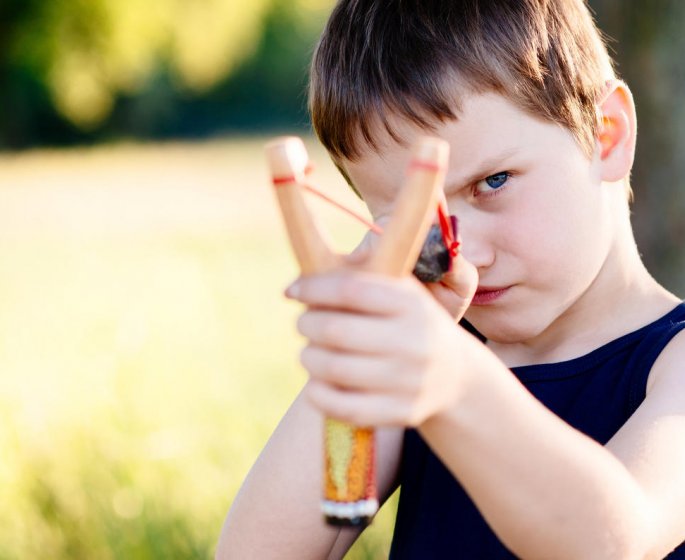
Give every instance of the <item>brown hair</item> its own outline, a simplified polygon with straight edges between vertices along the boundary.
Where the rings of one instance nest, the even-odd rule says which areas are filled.
[[[309,101],[313,126],[320,139],[338,165],[343,158],[354,160],[359,157],[364,144],[377,150],[376,125],[382,125],[395,141],[402,141],[387,120],[388,114],[397,114],[429,131],[435,123],[458,117],[460,93],[493,91],[502,94],[529,113],[568,128],[589,157],[592,152],[598,124],[595,101],[606,80],[613,76],[612,62],[585,2],[581,0],[340,0],[331,15],[315,52],[312,64]]]

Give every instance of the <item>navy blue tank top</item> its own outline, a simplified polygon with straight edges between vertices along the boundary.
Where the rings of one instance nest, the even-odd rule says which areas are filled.
[[[685,302],[660,319],[580,357],[565,362],[517,367],[511,370],[532,394],[567,423],[604,445],[629,418],[645,398],[647,378],[656,358],[672,338],[685,328]],[[448,558],[495,560],[516,558],[498,539],[458,482],[434,454],[415,430],[406,430],[399,474],[401,487],[397,516],[390,555],[391,560]],[[669,560],[685,560],[685,543],[668,556]]]

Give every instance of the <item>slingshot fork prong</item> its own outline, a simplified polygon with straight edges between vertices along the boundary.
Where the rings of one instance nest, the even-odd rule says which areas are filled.
[[[399,194],[388,225],[386,226],[367,268],[375,272],[396,276],[401,276],[409,274],[416,262],[422,246],[435,215],[440,199],[440,192],[443,187],[449,152],[448,142],[437,138],[421,137],[412,149],[412,158],[405,183]]]
[[[265,148],[267,158],[281,211],[290,241],[303,274],[311,274],[332,269],[339,264],[340,259],[331,249],[323,233],[305,204],[301,188],[308,162],[308,155],[302,139],[296,137],[282,137],[269,142]]]

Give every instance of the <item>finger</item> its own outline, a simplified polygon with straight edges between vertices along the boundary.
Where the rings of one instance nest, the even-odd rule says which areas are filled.
[[[451,289],[440,283],[433,283],[429,284],[426,284],[426,287],[431,293],[437,302],[441,304],[455,321],[459,321],[463,316],[468,307],[469,301],[459,296]]]
[[[299,317],[297,324],[298,332],[315,344],[321,346],[351,353],[374,355],[384,354],[385,355],[400,352],[406,344],[402,339],[400,329],[396,323],[370,316],[351,314],[338,311],[328,311],[317,309],[311,309]]]
[[[301,351],[300,359],[301,363],[310,374],[312,378],[321,382],[331,384],[341,389],[351,391],[369,392],[404,393],[409,394],[416,393],[420,388],[415,376],[400,373],[403,371],[401,364],[393,363],[389,360],[371,356],[363,356],[337,352],[314,345],[309,345]]]
[[[460,252],[453,263],[451,270],[446,273],[442,278],[440,283],[454,292],[460,297],[470,301],[476,291],[478,283],[478,273],[476,269]]]
[[[340,309],[368,314],[383,315],[395,315],[402,311],[405,299],[414,287],[405,279],[393,278],[362,271],[337,270],[326,274],[306,276],[300,278],[288,288],[285,293],[286,297],[300,301],[310,306]]]
[[[305,389],[305,394],[310,401],[327,416],[358,426],[376,427],[385,426],[406,426],[414,424],[413,418],[414,414],[409,399],[396,398],[380,395],[345,391],[315,380],[310,380]]]

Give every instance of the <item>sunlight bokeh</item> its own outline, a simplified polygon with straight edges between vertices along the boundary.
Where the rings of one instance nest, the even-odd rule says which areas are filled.
[[[0,502],[0,559],[40,558],[49,549],[51,558],[210,558],[225,514],[249,467],[305,378],[297,363],[300,344],[293,325],[299,308],[282,297],[283,288],[297,273],[262,159],[263,139],[149,146],[130,145],[63,152],[36,152],[0,157],[0,386]],[[312,199],[312,207],[326,224],[340,250],[351,249],[364,231],[346,217]],[[361,204],[347,188],[324,154],[309,142],[318,167],[314,179],[330,195],[362,211]],[[349,558],[374,558],[380,549],[386,552],[389,518],[352,553]]]

